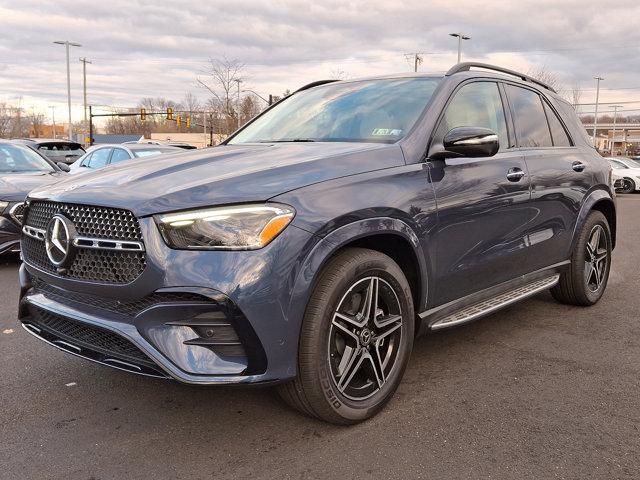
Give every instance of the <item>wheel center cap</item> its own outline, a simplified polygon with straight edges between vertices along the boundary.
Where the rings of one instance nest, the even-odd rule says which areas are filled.
[[[360,340],[363,346],[368,346],[371,341],[373,337],[372,331],[367,328],[364,328],[360,333]]]

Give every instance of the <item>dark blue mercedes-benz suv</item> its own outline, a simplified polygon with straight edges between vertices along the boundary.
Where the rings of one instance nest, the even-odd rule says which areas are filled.
[[[23,216],[20,321],[31,334],[69,353],[123,370],[195,384],[276,384],[284,400],[304,413],[338,424],[356,423],[373,415],[390,399],[402,378],[416,335],[462,324],[549,288],[558,301],[584,307],[598,302],[606,287],[615,239],[616,209],[609,165],[595,152],[569,104],[547,86],[527,76],[497,67],[469,63],[456,65],[444,76],[403,75],[310,84],[274,105],[215,148],[162,157],[153,163],[135,160],[31,192]]]

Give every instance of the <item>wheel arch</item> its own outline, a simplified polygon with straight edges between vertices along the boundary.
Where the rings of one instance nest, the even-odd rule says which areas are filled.
[[[354,247],[367,248],[378,251],[392,258],[401,268],[411,287],[415,312],[421,311],[426,304],[428,285],[427,263],[417,236],[410,226],[401,220],[393,218],[380,217],[362,220],[345,225],[329,233],[318,243],[307,256],[301,267],[292,292],[289,308],[290,318],[302,318],[319,273],[329,260],[346,248]],[[417,323],[415,331],[420,331]]]
[[[588,215],[591,211],[600,211],[608,221],[611,233],[612,241],[612,248],[615,248],[616,242],[617,215],[616,210],[616,205],[615,201],[609,192],[603,189],[597,189],[589,193],[583,202],[573,234],[572,249],[577,239],[578,232],[580,232],[585,222]]]

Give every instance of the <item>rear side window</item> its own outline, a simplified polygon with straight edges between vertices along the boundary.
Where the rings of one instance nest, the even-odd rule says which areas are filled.
[[[103,167],[107,164],[111,150],[110,148],[103,148],[97,150],[93,152],[89,161],[88,166],[91,168],[99,168]]]
[[[446,108],[437,132],[437,138],[443,138],[449,130],[458,127],[481,127],[490,129],[498,134],[500,149],[507,148],[509,144],[504,110],[497,84],[493,82],[475,82],[467,84],[460,88]]]
[[[553,145],[557,147],[567,147],[572,145],[564,127],[556,114],[548,104],[545,100],[543,103],[544,107],[546,113],[550,128],[552,137]]]
[[[553,146],[551,135],[542,102],[539,94],[531,90],[507,84],[505,86],[514,115],[514,119],[517,141],[519,146],[531,148],[540,147],[549,147]]]

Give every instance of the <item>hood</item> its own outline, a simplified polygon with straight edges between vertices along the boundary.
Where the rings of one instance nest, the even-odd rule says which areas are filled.
[[[345,176],[405,164],[399,145],[360,143],[319,143],[283,143],[224,146],[132,160],[82,175],[72,175],[55,185],[32,192],[31,197],[56,201],[125,208],[140,216],[170,211],[224,204],[266,200],[279,194],[311,184]]]
[[[0,200],[17,201],[23,201],[29,192],[36,188],[41,187],[58,181],[65,175],[60,172],[33,172],[35,173],[9,174],[0,175]]]

